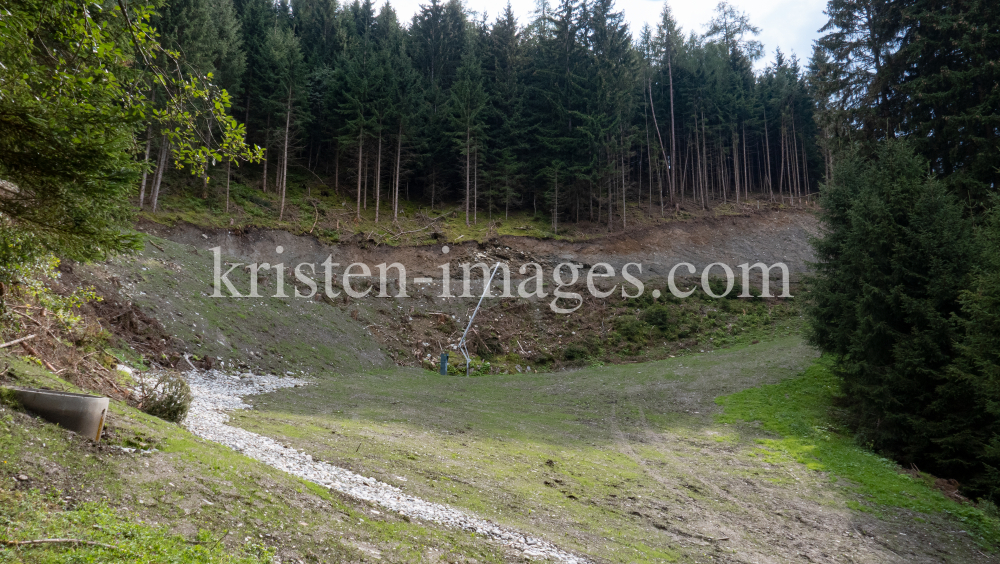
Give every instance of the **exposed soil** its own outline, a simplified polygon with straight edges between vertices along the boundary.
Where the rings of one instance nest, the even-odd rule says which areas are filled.
[[[786,263],[792,272],[803,273],[814,258],[808,239],[818,234],[819,226],[814,212],[797,211],[766,211],[753,214],[680,220],[579,242],[562,240],[504,236],[490,240],[488,244],[441,240],[433,246],[396,247],[381,245],[361,235],[354,236],[337,245],[328,245],[309,235],[293,235],[288,232],[250,228],[244,231],[230,230],[209,230],[188,224],[168,226],[145,222],[139,226],[144,232],[206,250],[221,245],[223,254],[247,262],[322,263],[328,256],[343,265],[359,262],[371,265],[399,262],[405,265],[409,276],[441,277],[439,266],[445,258],[453,263],[487,260],[481,253],[487,249],[501,247],[514,266],[524,262],[535,261],[550,267],[560,262],[571,261],[588,265],[606,261],[618,270],[626,263],[637,262],[643,265],[642,276],[665,276],[674,264],[687,261],[700,270],[710,263],[723,262],[733,267],[744,262]],[[449,244],[451,252],[446,258],[441,252],[441,245]],[[273,250],[280,245],[285,249],[280,258]],[[461,272],[452,267],[452,275],[457,276]]]
[[[552,268],[564,261],[589,266],[605,261],[619,273],[626,263],[641,263],[642,271],[630,270],[646,283],[647,296],[654,287],[667,294],[665,276],[675,263],[688,261],[698,269],[717,261],[734,267],[745,262],[786,263],[791,273],[792,287],[813,256],[808,240],[819,229],[815,215],[806,211],[766,211],[752,214],[679,220],[585,241],[575,241],[506,236],[480,243],[459,241],[431,246],[391,247],[360,237],[331,246],[313,237],[268,230],[208,230],[184,223],[169,227],[147,222],[140,227],[154,236],[166,238],[156,247],[148,245],[137,264],[117,262],[101,278],[124,280],[124,291],[136,302],[152,310],[183,349],[199,357],[249,363],[272,370],[315,367],[352,369],[355,365],[327,354],[312,358],[289,357],[289,341],[320,350],[354,348],[364,357],[361,366],[422,365],[434,369],[441,352],[452,351],[452,362],[462,361],[456,347],[482,288],[482,270],[474,268],[468,291],[462,286],[463,264],[504,262],[510,269],[512,291],[524,278],[519,267],[532,262],[542,265],[551,288]],[[570,315],[554,314],[547,299],[488,299],[468,336],[472,352],[492,363],[487,371],[550,370],[592,361],[631,362],[661,358],[687,350],[708,350],[728,344],[751,329],[765,329],[789,314],[783,300],[769,301],[766,311],[734,307],[726,314],[715,314],[718,307],[691,299],[674,308],[673,329],[661,332],[646,330],[648,335],[620,338],[615,333],[627,318],[642,322],[643,312],[617,292],[607,299],[595,299],[586,291],[585,270],[573,289],[585,297],[582,307]],[[395,270],[389,271],[389,297],[376,297],[377,288],[364,298],[314,296],[313,301],[323,308],[306,307],[310,299],[205,299],[212,274],[212,251],[216,247],[222,248],[226,271],[233,263],[243,263],[229,277],[243,293],[250,286],[246,263],[284,263],[286,293],[309,290],[292,277],[293,266],[303,262],[321,265],[327,258],[340,265],[332,282],[339,289],[339,272],[355,261],[372,266],[373,278],[357,280],[357,289],[379,285],[375,265],[399,262],[406,268],[408,298],[393,297],[399,290]],[[311,310],[306,320],[276,332],[260,321],[287,317],[287,304],[299,311]],[[259,291],[265,296],[276,291],[275,276],[261,270]],[[203,318],[193,320],[168,302],[170,293]],[[443,298],[441,265],[448,265],[450,289],[455,298]],[[281,351],[283,363],[272,365],[261,351]],[[680,279],[689,286],[699,282],[680,270]],[[349,327],[362,335],[334,338]],[[231,327],[235,317],[259,321]],[[361,342],[367,338],[379,347],[377,352]],[[431,278],[430,283],[415,283],[417,277]],[[191,321],[208,323],[192,330]],[[760,284],[755,271],[751,285]],[[177,294],[177,286],[190,289]]]

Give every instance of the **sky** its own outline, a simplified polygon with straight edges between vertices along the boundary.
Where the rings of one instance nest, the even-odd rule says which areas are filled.
[[[807,62],[812,52],[812,42],[820,36],[818,30],[827,22],[823,12],[826,6],[826,0],[730,0],[730,4],[749,15],[751,23],[762,30],[758,38],[765,46],[765,57],[755,65],[760,69],[774,58],[774,50],[779,47],[786,54],[794,52],[803,63]],[[673,0],[671,6],[674,16],[686,36],[693,30],[701,34],[705,31],[707,22],[711,19],[718,0]],[[632,29],[633,36],[637,37],[642,25],[647,22],[654,28],[659,19],[663,4],[663,0],[616,0],[616,8],[623,12]],[[464,0],[467,9],[481,13],[485,10],[491,23],[506,7],[506,0]],[[401,21],[409,22],[425,0],[390,0]],[[521,26],[527,22],[535,8],[535,0],[511,0],[512,7]],[[550,0],[550,5],[555,5],[554,1]]]

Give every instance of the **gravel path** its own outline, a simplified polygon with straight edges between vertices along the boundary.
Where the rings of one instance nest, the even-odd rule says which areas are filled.
[[[308,384],[305,380],[288,377],[265,376],[246,373],[236,375],[212,370],[208,371],[189,371],[185,376],[195,397],[184,425],[194,434],[234,449],[249,457],[291,474],[358,499],[375,503],[410,517],[422,519],[473,532],[518,550],[528,557],[577,564],[588,563],[587,559],[561,550],[550,543],[497,525],[454,508],[413,497],[396,487],[314,459],[308,454],[289,448],[270,438],[242,429],[227,425],[227,411],[252,408],[241,400],[245,396],[268,393],[282,388]]]

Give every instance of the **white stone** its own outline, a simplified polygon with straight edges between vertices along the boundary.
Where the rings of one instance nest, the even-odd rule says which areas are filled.
[[[399,488],[327,463],[313,459],[311,455],[299,452],[273,439],[242,429],[227,425],[229,410],[252,408],[242,401],[242,397],[262,393],[268,393],[282,388],[306,385],[308,381],[296,378],[245,373],[240,376],[213,370],[208,371],[192,370],[185,374],[193,395],[193,401],[184,425],[193,433],[203,438],[225,445],[265,464],[364,501],[372,502],[407,516],[456,527],[473,532],[521,551],[526,557],[551,559],[569,564],[590,563],[587,559],[559,549],[550,543],[520,534],[452,507],[427,501],[403,494]]]

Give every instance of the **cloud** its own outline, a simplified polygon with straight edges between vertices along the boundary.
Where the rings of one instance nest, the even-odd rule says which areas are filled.
[[[803,63],[811,57],[813,43],[820,35],[818,31],[828,20],[823,13],[826,6],[826,0],[731,0],[731,4],[748,14],[752,23],[761,29],[761,35],[757,38],[765,44],[765,58],[756,65],[761,68],[772,59],[775,49],[779,47],[787,54],[794,52]],[[703,34],[718,2],[704,1],[677,1],[670,3],[673,14],[686,35],[692,31]],[[617,0],[615,9],[623,11],[635,37],[645,22],[656,28],[664,2],[651,0]],[[468,10],[487,14],[489,21],[493,21],[505,8],[504,0],[465,0],[464,4]],[[402,0],[391,2],[402,22],[409,22],[422,4],[421,0]],[[536,7],[534,0],[512,0],[511,5],[521,25],[529,21]],[[550,0],[550,6],[555,7],[557,2]]]

